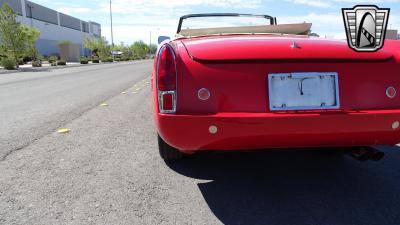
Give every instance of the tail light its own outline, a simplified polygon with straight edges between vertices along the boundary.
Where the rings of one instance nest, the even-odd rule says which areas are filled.
[[[159,109],[160,113],[176,113],[177,80],[177,76],[175,56],[174,51],[170,45],[166,44],[159,50],[157,70],[157,85],[158,99]]]

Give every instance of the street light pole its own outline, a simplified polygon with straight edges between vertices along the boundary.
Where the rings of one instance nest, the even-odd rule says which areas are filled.
[[[150,35],[149,46],[151,46],[151,43],[152,33],[150,29]]]
[[[112,0],[109,1],[110,5],[110,14],[111,28],[111,40],[112,46],[114,46],[113,35],[113,27],[112,12],[112,8],[111,3],[112,5]]]

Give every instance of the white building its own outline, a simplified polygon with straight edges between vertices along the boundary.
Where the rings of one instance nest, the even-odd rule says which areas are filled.
[[[86,22],[73,17],[48,8],[27,0],[0,0],[0,6],[3,6],[4,3],[8,3],[17,15],[17,20],[24,24],[35,28],[39,30],[41,34],[37,44],[38,51],[43,55],[58,55],[59,53],[58,42],[67,41],[77,44],[81,46],[81,55],[87,55],[88,51],[83,48],[84,39],[87,37],[101,37],[101,25],[91,21]]]

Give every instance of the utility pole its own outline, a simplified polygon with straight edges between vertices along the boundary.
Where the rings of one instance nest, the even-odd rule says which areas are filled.
[[[110,14],[111,30],[111,42],[112,46],[111,50],[113,61],[115,60],[114,52],[114,48],[113,33],[113,28],[112,13],[112,0],[109,1],[110,5]]]
[[[113,27],[112,12],[112,0],[109,1],[110,5],[110,14],[111,28],[111,43],[114,48],[113,33]]]
[[[149,46],[151,46],[151,43],[152,33],[150,29],[150,35]]]

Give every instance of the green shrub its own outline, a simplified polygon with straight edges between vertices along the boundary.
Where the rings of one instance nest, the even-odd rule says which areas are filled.
[[[41,67],[42,65],[41,61],[39,60],[35,60],[37,61],[32,61],[32,67]]]
[[[39,54],[36,56],[36,60],[44,61],[45,57],[43,55]]]
[[[62,65],[65,66],[66,65],[66,61],[64,60],[58,60],[57,63],[58,66]]]
[[[113,62],[113,58],[109,57],[101,59],[102,62]]]
[[[15,60],[10,59],[6,58],[4,59],[2,59],[1,63],[1,67],[2,65],[5,69],[10,70],[15,70],[16,68],[16,64]]]
[[[51,63],[56,62],[58,59],[58,57],[53,55],[54,56],[50,56],[48,59],[48,62]]]
[[[81,57],[80,59],[80,63],[83,64],[88,64],[89,61],[88,60],[86,57]]]
[[[57,63],[55,62],[53,62],[49,65],[53,66],[57,66]]]
[[[23,60],[24,59],[18,59],[18,65],[24,65],[25,64]]]
[[[92,63],[99,63],[100,62],[99,58],[93,58],[92,61]]]
[[[32,57],[28,56],[24,56],[26,57],[22,57],[24,58],[22,59],[25,64],[28,62],[32,61]]]
[[[121,58],[115,58],[115,61],[118,62],[122,61]]]

